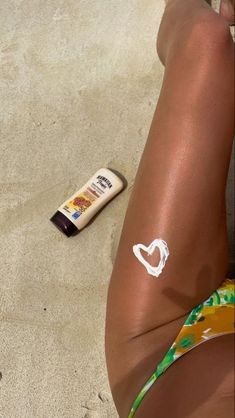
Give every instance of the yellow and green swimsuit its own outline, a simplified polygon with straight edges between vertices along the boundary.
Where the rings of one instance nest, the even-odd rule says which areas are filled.
[[[160,362],[155,371],[145,384],[133,404],[130,412],[127,418],[132,418],[137,410],[146,394],[158,378],[179,358],[200,344],[212,338],[222,335],[234,333],[234,307],[235,301],[234,280],[226,279],[218,289],[214,291],[212,295],[204,302],[192,310],[174,342],[161,362]]]

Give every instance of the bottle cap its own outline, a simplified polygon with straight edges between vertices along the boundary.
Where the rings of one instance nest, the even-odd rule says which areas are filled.
[[[60,212],[58,211],[51,217],[50,221],[61,231],[68,237],[74,235],[79,232],[78,228],[64,215]]]

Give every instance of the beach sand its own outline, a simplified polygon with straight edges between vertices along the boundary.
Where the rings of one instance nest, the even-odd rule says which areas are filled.
[[[163,70],[155,52],[155,38],[164,6],[163,1],[123,0],[58,0],[1,0],[0,9],[0,104],[1,154],[0,211],[1,254],[0,263],[1,278],[0,301],[0,385],[1,393],[0,418],[117,418],[109,389],[104,354],[104,326],[107,290],[126,208],[162,82]],[[101,167],[109,167],[120,171],[128,180],[128,187],[102,211],[92,224],[75,237],[67,238],[53,226],[49,219],[65,199],[75,192]],[[230,180],[228,219],[231,231],[232,221],[232,180]]]

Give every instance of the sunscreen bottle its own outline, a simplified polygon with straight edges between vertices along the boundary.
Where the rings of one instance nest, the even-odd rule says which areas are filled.
[[[101,208],[123,189],[125,185],[125,179],[118,175],[113,171],[107,168],[100,168],[94,175],[83,187],[60,206],[57,211],[50,220],[66,235],[69,237],[75,234],[85,227]]]

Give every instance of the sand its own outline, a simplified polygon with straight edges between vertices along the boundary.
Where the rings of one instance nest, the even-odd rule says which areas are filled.
[[[1,391],[0,418],[117,418],[109,389],[104,354],[104,325],[107,289],[126,208],[162,82],[163,69],[155,53],[155,38],[164,6],[163,2],[136,0],[123,1],[109,0],[11,0],[0,1],[0,119],[1,139],[0,147],[1,163],[0,200],[1,246],[0,270],[1,274],[0,307],[0,385]],[[91,225],[77,236],[68,239],[51,224],[49,219],[60,204],[88,180],[99,167],[109,167],[120,171],[128,181],[128,188],[107,206]],[[229,226],[232,224],[232,211],[228,209]]]

